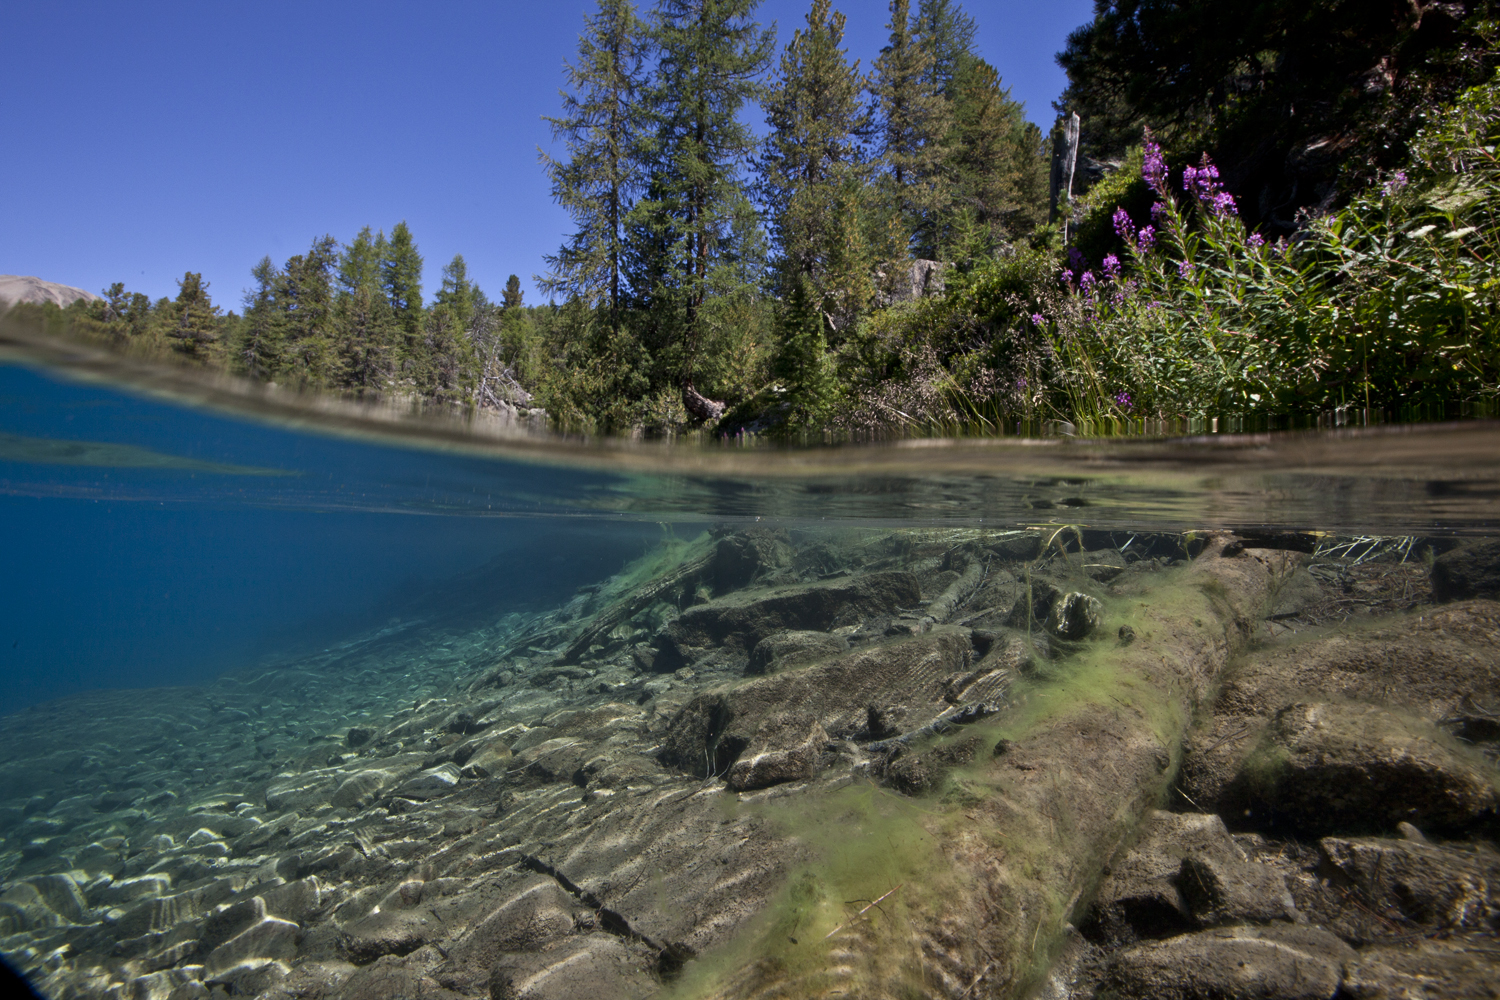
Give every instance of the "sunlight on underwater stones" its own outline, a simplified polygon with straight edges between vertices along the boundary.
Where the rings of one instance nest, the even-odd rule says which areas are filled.
[[[679,997],[1248,996],[1250,967],[1269,996],[1380,995],[1439,977],[1458,991],[1489,988],[1497,974],[1471,950],[1493,933],[1500,862],[1486,846],[1496,821],[1500,631],[1492,545],[1435,541],[1370,551],[1288,532],[1268,549],[1229,535],[976,529],[795,529],[726,526],[664,542],[557,606],[382,627],[322,653],[228,673],[201,689],[95,691],[7,716],[0,781],[0,948],[48,997]],[[1425,557],[1435,562],[1448,602],[1435,605]]]

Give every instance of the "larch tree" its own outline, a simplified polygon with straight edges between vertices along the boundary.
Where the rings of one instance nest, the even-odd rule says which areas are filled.
[[[388,241],[377,240],[382,287],[399,326],[401,337],[400,363],[405,367],[421,367],[424,361],[422,346],[423,304],[421,280],[423,261],[406,222],[402,221],[395,226]]]
[[[950,129],[950,108],[935,75],[931,36],[919,34],[910,14],[910,0],[890,0],[889,41],[875,62],[873,88],[881,133],[885,201],[892,225],[899,229],[910,253],[939,260],[943,251],[940,219],[950,203],[951,189],[946,173],[948,155],[947,140]]]
[[[576,62],[567,67],[568,90],[562,91],[563,114],[548,118],[555,139],[563,140],[568,156],[564,162],[541,152],[554,200],[568,211],[577,228],[556,254],[544,257],[549,273],[538,280],[542,290],[608,306],[611,327],[618,331],[625,218],[641,185],[643,143],[647,140],[649,117],[642,103],[646,81],[643,68],[649,47],[649,33],[629,0],[599,0],[596,14],[586,18]]]
[[[950,144],[953,182],[953,219],[947,227],[950,232],[970,232],[971,254],[989,254],[1002,243],[1026,235],[1046,220],[1048,165],[1041,129],[1026,119],[1023,106],[1011,98],[995,69],[981,58],[970,56],[964,59],[952,84],[953,132]]]
[[[830,0],[814,0],[804,29],[798,29],[784,51],[764,102],[769,132],[758,165],[758,193],[773,243],[777,288],[785,300],[807,280],[814,308],[845,320],[866,306],[871,293],[870,266],[862,231],[864,193],[871,171],[864,143],[873,137],[873,120],[862,98],[867,82],[842,48],[845,16],[830,10]]]
[[[392,349],[396,334],[396,317],[382,288],[381,259],[383,234],[373,237],[367,225],[342,252],[337,273],[336,309],[339,333],[338,339],[343,386],[363,391],[381,387],[390,374]]]
[[[703,329],[703,306],[708,295],[734,292],[721,280],[736,273],[746,253],[753,253],[758,234],[746,222],[749,201],[740,172],[759,146],[754,133],[738,117],[745,103],[760,96],[759,77],[769,62],[775,36],[751,18],[759,0],[659,0],[654,26],[658,59],[651,97],[656,127],[656,150],[648,195],[637,207],[645,236],[667,259],[645,269],[658,275],[658,287],[648,290],[658,309],[670,305],[677,314],[681,332],[674,366],[687,411],[700,418],[716,417],[723,407],[698,395],[693,378]]]

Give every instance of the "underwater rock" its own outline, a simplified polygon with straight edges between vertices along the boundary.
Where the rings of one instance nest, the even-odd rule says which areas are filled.
[[[1273,868],[1245,860],[1221,858],[1194,852],[1183,858],[1176,880],[1184,901],[1197,923],[1204,927],[1243,922],[1266,923],[1280,920],[1295,921],[1298,915],[1294,901],[1281,874]]]
[[[1140,840],[1130,850],[1110,863],[1096,896],[1095,903],[1081,929],[1090,939],[1111,944],[1128,943],[1140,938],[1160,937],[1192,929],[1191,915],[1178,885],[1183,857],[1190,852],[1207,859],[1231,862],[1245,860],[1219,816],[1195,814],[1180,814],[1153,809],[1143,822]]]
[[[1215,703],[1215,715],[1270,717],[1286,705],[1314,694],[1340,700],[1372,701],[1406,709],[1434,723],[1462,713],[1465,702],[1482,710],[1500,707],[1500,602],[1473,599],[1436,608],[1429,606],[1366,626],[1341,629],[1336,633],[1297,638],[1252,653],[1236,666]]]
[[[828,738],[822,726],[810,715],[795,713],[776,713],[763,719],[740,756],[730,769],[727,778],[729,787],[737,791],[747,791],[792,781],[811,779],[816,775],[818,756]]]
[[[547,951],[513,953],[502,956],[491,973],[489,987],[491,1000],[578,1000],[582,998],[633,1000],[658,992],[660,985],[645,972],[641,958],[619,937],[603,933],[594,933],[564,940],[556,947]]]
[[[396,789],[395,794],[404,798],[422,800],[434,798],[447,794],[457,786],[460,780],[460,769],[451,762],[421,772],[404,782]]]
[[[1475,938],[1456,937],[1439,940],[1423,938],[1401,946],[1374,945],[1361,949],[1356,960],[1345,963],[1345,977],[1339,997],[1351,1000],[1396,1000],[1400,998],[1419,998],[1423,1000],[1471,1000],[1475,998],[1500,996],[1500,965],[1493,957],[1494,938],[1488,934]]]
[[[842,738],[867,729],[870,704],[883,704],[887,713],[899,712],[908,728],[917,728],[950,709],[944,681],[968,668],[974,653],[966,630],[945,626],[928,634],[845,653],[830,661],[755,678],[731,687],[712,690],[693,698],[668,725],[660,756],[664,762],[704,777],[727,772],[768,716],[789,711],[809,713],[831,735]]]
[[[364,746],[374,737],[376,731],[367,727],[351,727],[347,732],[345,741],[347,746],[354,749]]]
[[[773,634],[759,641],[751,651],[746,671],[747,675],[769,674],[786,667],[799,666],[847,650],[850,645],[845,637],[824,632],[806,631],[787,631]]]
[[[653,667],[659,672],[671,672],[690,664],[689,650],[731,646],[747,652],[768,635],[784,631],[828,631],[838,625],[855,624],[866,617],[917,605],[921,598],[920,583],[910,572],[893,571],[874,573],[848,581],[833,581],[796,588],[738,592],[701,606],[689,608],[662,630],[654,643],[658,651]]]
[[[1120,1000],[1225,1000],[1232,997],[1259,1000],[1331,1000],[1340,989],[1343,964],[1357,958],[1354,950],[1331,934],[1317,928],[1273,925],[1266,927],[1239,927],[1203,931],[1136,946],[1118,954],[1105,975],[1102,993]]]
[[[715,546],[709,567],[716,593],[722,594],[748,586],[755,581],[790,565],[793,559],[789,536],[784,529],[752,528],[721,537]]]
[[[1391,829],[1402,820],[1424,828],[1463,829],[1494,815],[1499,802],[1491,768],[1479,753],[1454,745],[1438,728],[1369,704],[1312,702],[1289,705],[1261,728],[1258,740],[1245,739],[1231,755],[1221,755],[1208,766],[1202,754],[1183,774],[1184,793],[1201,806],[1310,834]]]
[[[1045,626],[1049,632],[1061,639],[1078,640],[1085,638],[1099,627],[1103,612],[1102,604],[1095,598],[1078,592],[1071,592],[1054,601],[1046,618]]]
[[[1500,598],[1500,541],[1470,542],[1440,555],[1432,562],[1431,579],[1434,599],[1443,602],[1479,597],[1495,599]]]
[[[396,782],[397,776],[390,771],[373,768],[356,772],[344,780],[333,793],[329,800],[334,807],[349,809],[360,809],[372,803],[382,791]]]
[[[980,750],[982,742],[977,736],[970,735],[940,743],[917,754],[907,754],[898,749],[896,757],[884,767],[884,777],[889,784],[908,795],[919,795],[938,789],[951,769],[973,762]]]
[[[1500,855],[1459,850],[1405,840],[1367,839],[1324,837],[1318,844],[1329,865],[1341,875],[1341,884],[1354,888],[1363,900],[1379,912],[1400,914],[1405,920],[1433,931],[1493,929],[1500,916]]]

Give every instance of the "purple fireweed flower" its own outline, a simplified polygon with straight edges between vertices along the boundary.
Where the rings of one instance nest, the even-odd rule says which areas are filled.
[[[1121,391],[1114,398],[1116,404],[1123,409],[1127,409],[1131,408],[1132,398],[1128,392]]]
[[[1237,214],[1237,207],[1232,195],[1224,191],[1215,192],[1209,204],[1211,213],[1221,217]]]
[[[1118,236],[1127,243],[1131,242],[1134,238],[1134,227],[1129,215],[1124,208],[1118,208],[1113,216],[1113,225]]]
[[[1178,272],[1180,277],[1184,279],[1189,278],[1192,274],[1194,266],[1191,261],[1183,260],[1178,263]]]
[[[1383,192],[1387,197],[1398,192],[1408,185],[1409,181],[1408,175],[1404,171],[1398,170],[1386,181],[1382,188]]]
[[[1144,253],[1150,251],[1154,245],[1155,239],[1155,227],[1148,225],[1142,227],[1137,234],[1137,244],[1140,251]]]
[[[1258,233],[1251,233],[1247,239],[1247,243],[1250,247],[1258,249],[1264,245],[1264,237]]]
[[[1087,264],[1087,260],[1079,250],[1075,247],[1070,247],[1068,253],[1068,264],[1071,269],[1082,270],[1086,268]]]
[[[1031,321],[1035,326],[1040,327],[1044,326],[1046,323],[1046,317],[1039,313],[1035,313],[1030,317]]]
[[[1023,376],[1018,379],[1016,384],[1018,389],[1024,389],[1028,387],[1028,380]]]
[[[1081,288],[1087,290],[1091,289],[1096,280],[1094,274],[1090,271],[1085,271],[1080,277],[1079,282]]]
[[[1142,169],[1142,177],[1156,194],[1166,196],[1168,181],[1168,171],[1160,146],[1151,139],[1148,133],[1144,146],[1144,157]]]
[[[1223,190],[1217,169],[1205,153],[1199,167],[1186,167],[1183,176],[1183,189],[1190,193],[1212,214],[1220,217],[1234,214],[1237,210],[1233,196]]]
[[[1067,269],[1065,269],[1061,272],[1060,279],[1063,283],[1071,283],[1074,277],[1074,271]]]
[[[1119,277],[1121,269],[1120,261],[1115,255],[1109,254],[1104,257],[1102,264],[1102,268],[1108,279],[1113,280]]]

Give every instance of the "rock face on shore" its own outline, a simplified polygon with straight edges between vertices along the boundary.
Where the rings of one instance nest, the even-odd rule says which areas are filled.
[[[0,311],[14,303],[42,304],[50,302],[60,307],[65,307],[80,299],[91,301],[100,297],[81,288],[58,284],[30,276],[0,275]]]
[[[759,529],[716,533],[648,560],[546,614],[448,626],[435,619],[398,623],[306,660],[227,675],[207,688],[93,693],[7,716],[0,730],[0,950],[49,996],[88,998],[525,998],[716,996],[1015,996],[1033,988],[1073,997],[1477,996],[1499,985],[1477,942],[1498,929],[1500,864],[1477,840],[1493,831],[1495,766],[1472,739],[1493,709],[1497,606],[1475,600],[1349,631],[1255,641],[1299,557],[1213,537],[1192,562],[1175,540],[1070,552],[1033,532],[942,531],[802,536]]]

